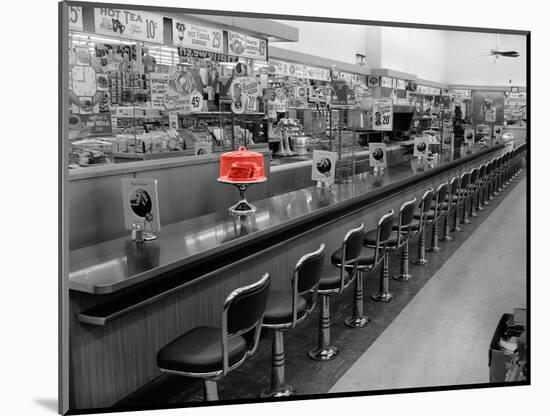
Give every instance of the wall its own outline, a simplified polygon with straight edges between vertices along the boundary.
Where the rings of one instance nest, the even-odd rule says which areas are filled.
[[[505,85],[526,86],[526,36],[500,35],[500,50],[515,50],[521,55],[517,58],[500,57],[498,60],[491,56],[482,56],[489,53],[490,49],[496,49],[497,39],[496,34],[486,34],[462,32],[447,32],[446,82],[450,84],[463,84],[500,86]]]
[[[272,45],[290,50],[355,64],[355,55],[357,51],[366,51],[367,30],[365,26],[356,25],[294,21],[277,20],[280,22],[299,28],[299,41],[295,43],[289,42],[274,42]]]
[[[439,82],[445,82],[445,71],[446,61],[445,57],[446,43],[446,39],[445,32],[435,30],[413,29],[390,27],[381,27],[381,67],[417,75],[418,78]]]

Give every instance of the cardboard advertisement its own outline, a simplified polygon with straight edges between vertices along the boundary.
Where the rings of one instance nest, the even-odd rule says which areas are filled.
[[[475,133],[474,129],[465,129],[464,132],[464,144],[470,147],[472,146],[472,145],[475,141]]]
[[[94,8],[95,33],[101,35],[105,35],[139,40],[148,42],[164,44],[163,16],[143,11],[108,8]]]
[[[334,183],[335,179],[335,171],[336,167],[337,153],[328,151],[318,150],[314,150],[313,152],[312,173],[311,177],[312,181],[316,181],[325,183],[326,185],[330,185]]]
[[[157,232],[161,230],[159,213],[158,192],[158,181],[155,179],[133,178],[122,178],[122,196],[125,224],[126,229],[130,230],[134,228],[134,224],[139,224],[142,226],[147,222],[147,229],[152,226],[152,231]]]
[[[389,131],[393,130],[393,100],[390,98],[377,98],[373,99],[372,122],[372,129],[379,131]]]
[[[387,160],[386,145],[383,143],[369,143],[369,164],[371,168],[383,168],[387,167]]]
[[[349,87],[347,81],[343,79],[339,79],[337,80],[333,80],[332,85],[332,92],[331,105],[347,105],[348,101]]]
[[[429,145],[430,141],[429,138],[423,137],[416,137],[414,141],[414,148],[413,157],[418,158],[424,158],[428,155],[429,149]]]
[[[231,109],[234,114],[242,114],[246,112],[252,112],[257,111],[256,105],[257,101],[256,99],[260,93],[258,82],[255,77],[242,77],[238,78],[235,78],[231,84],[230,88],[231,104]]]
[[[237,32],[229,31],[227,32],[228,38],[228,53],[235,56],[248,58],[252,59],[267,60],[267,40],[252,36]]]
[[[173,44],[177,47],[198,49],[204,51],[223,53],[223,30],[207,26],[197,24],[181,20],[174,19],[172,22]]]
[[[493,130],[493,134],[496,139],[500,139],[502,135],[502,131],[503,129],[501,125],[494,125]]]

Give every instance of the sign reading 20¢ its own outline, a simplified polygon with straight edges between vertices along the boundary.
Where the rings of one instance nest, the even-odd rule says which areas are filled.
[[[393,128],[393,100],[390,98],[382,98],[378,99],[373,99],[372,122],[372,126],[373,130],[384,131],[391,131]]]

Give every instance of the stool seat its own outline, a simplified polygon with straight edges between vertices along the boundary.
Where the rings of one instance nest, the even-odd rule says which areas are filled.
[[[270,325],[277,325],[289,323],[292,323],[293,318],[292,314],[293,310],[293,299],[292,292],[288,291],[270,291],[269,294],[263,320],[263,324]],[[303,317],[306,311],[307,303],[303,296],[297,296],[297,320]]]
[[[428,210],[424,215],[424,218],[427,220],[431,221],[433,220],[435,215],[435,212],[432,208],[429,212]],[[414,217],[414,219],[420,219],[420,214],[415,214]]]
[[[374,263],[375,257],[375,250],[367,247],[363,247],[359,256],[357,260],[357,265],[360,266],[370,265]],[[338,249],[332,254],[331,259],[332,264],[336,266],[340,265],[342,261],[342,249]],[[346,268],[351,268],[354,266],[350,265]],[[337,270],[338,276],[340,271]]]
[[[377,232],[376,228],[365,233],[363,240],[363,244],[368,247],[374,247],[376,244]],[[390,247],[394,247],[398,245],[398,233],[393,233],[392,231],[391,235],[387,241],[387,245]],[[373,252],[373,257],[374,255],[374,250]]]
[[[410,225],[410,230],[412,231],[416,231],[419,229],[420,223],[419,219],[416,219],[412,221]],[[399,220],[397,219],[395,219],[392,224],[392,229],[393,231],[397,231],[399,224]],[[406,233],[407,227],[408,226],[402,226],[402,231],[403,229]]]
[[[340,286],[340,269],[330,264],[328,266],[324,266],[320,281],[319,282],[319,291],[328,290],[337,290]],[[348,284],[352,277],[348,273],[344,273],[344,285]],[[347,269],[351,270],[352,266]]]
[[[220,328],[214,327],[197,327],[176,338],[159,351],[157,355],[157,360],[158,366],[162,369],[181,372],[204,373],[218,371],[223,368],[222,359],[222,332]],[[229,339],[228,344],[228,349],[229,367],[240,361],[245,355],[247,351],[247,343],[244,337],[240,336],[234,336]]]

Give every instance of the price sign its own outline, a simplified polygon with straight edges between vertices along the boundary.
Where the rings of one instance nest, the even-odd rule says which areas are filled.
[[[180,47],[192,48],[200,50],[221,53],[223,52],[223,31],[220,29],[210,27],[196,24],[190,22],[178,20],[174,20],[172,23],[173,31],[173,43]]]
[[[196,92],[195,92],[191,94],[190,101],[190,108],[191,112],[197,112],[202,110],[203,104],[203,97],[200,93]]]
[[[69,29],[73,30],[82,31],[83,31],[82,8],[83,7],[75,6],[69,6]]]
[[[155,14],[141,11],[109,8],[94,8],[95,26],[95,32],[98,34],[121,37],[162,44],[164,44],[163,17]]]
[[[228,31],[228,44],[229,54],[240,57],[243,57],[253,59],[267,60],[267,40],[244,34],[232,31]]]
[[[372,124],[373,130],[382,131],[391,131],[393,128],[393,102],[392,98],[381,98],[379,99],[373,99]]]

